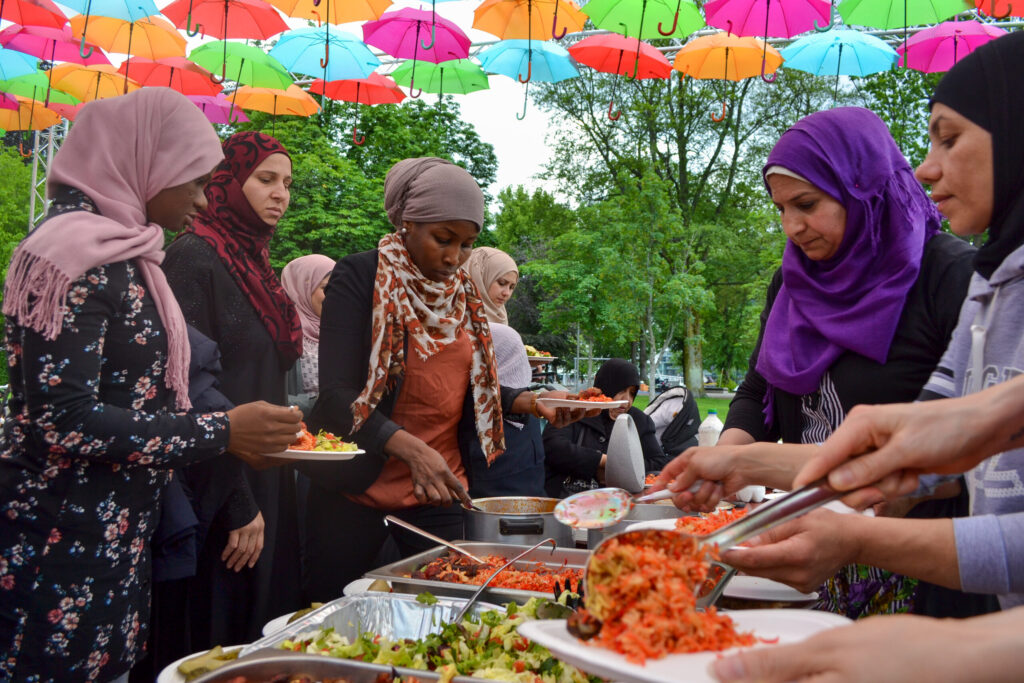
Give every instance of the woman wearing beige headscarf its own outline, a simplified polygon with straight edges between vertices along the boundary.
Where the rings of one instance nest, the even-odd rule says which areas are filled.
[[[518,282],[519,276],[518,268],[512,257],[502,250],[490,247],[476,247],[472,252],[465,266],[481,298],[488,322],[508,325],[508,318],[505,305],[510,298]]]
[[[531,391],[499,386],[491,336],[482,303],[468,275],[462,268],[483,225],[484,197],[475,180],[464,169],[439,158],[402,160],[389,171],[385,183],[385,208],[396,231],[382,238],[377,249],[341,258],[329,279],[322,311],[320,342],[320,395],[309,420],[311,430],[323,428],[355,440],[368,453],[348,462],[301,464],[313,482],[308,501],[305,589],[310,600],[329,600],[342,595],[342,587],[371,568],[378,551],[391,533],[404,556],[424,550],[434,545],[381,522],[387,513],[396,515],[447,539],[462,535],[462,515],[456,501],[468,502],[466,461],[467,444],[478,441],[489,464],[503,452],[502,414],[531,414],[561,423],[578,416],[544,408]],[[345,520],[342,528],[327,520]]]

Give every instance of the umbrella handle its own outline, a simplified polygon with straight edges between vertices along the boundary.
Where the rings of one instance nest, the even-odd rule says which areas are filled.
[[[316,7],[320,5],[321,1],[322,0],[313,0],[313,6]]]
[[[524,91],[524,95],[523,110],[521,114],[517,113],[516,116],[517,120],[523,120],[527,112],[528,98],[528,94],[529,82],[527,81]]]
[[[422,94],[422,87],[417,92],[414,87],[414,77],[410,78],[409,92],[409,96],[413,98],[419,98]]]
[[[219,85],[225,82],[226,77],[222,71],[222,75],[219,76],[213,73],[210,74],[210,80],[214,83]],[[226,64],[225,67],[226,69]]]
[[[88,51],[86,51],[85,34],[83,29],[83,34],[80,43],[79,53],[82,59],[87,59],[93,54],[94,50],[93,46],[88,47]]]
[[[667,32],[663,30],[662,23],[663,22],[659,21],[658,26],[658,32],[663,36],[668,36],[672,35],[676,30],[678,25],[679,13],[678,8],[674,16],[672,27]]]
[[[354,124],[352,131],[352,140],[354,145],[358,146],[362,146],[365,142],[365,135],[357,135],[357,128]]]
[[[431,31],[430,42],[426,44],[420,42],[420,47],[425,50],[431,49],[434,45],[436,41],[436,24],[431,23]]]
[[[559,5],[558,0],[555,1],[555,10],[553,16],[551,35],[553,40],[560,40],[564,38],[567,32],[568,26],[564,26],[560,34],[557,31],[557,20]]]
[[[607,116],[610,121],[617,121],[621,116],[621,111],[615,111],[613,115],[614,100],[610,100],[608,108]]]
[[[24,144],[23,140],[19,139],[19,145],[18,147],[20,156],[24,158],[29,158],[34,154],[30,151],[26,153],[24,150]]]
[[[711,113],[710,116],[711,120],[717,123],[722,121],[726,118],[727,105],[725,101],[723,101],[721,114],[717,117],[715,113]]]
[[[823,27],[819,25],[816,18],[813,22],[813,27],[816,32],[826,32],[832,29],[834,25],[834,7],[830,2],[830,9],[829,20],[828,24]]]
[[[766,58],[763,57],[762,62],[761,68],[761,72],[760,76],[763,81],[767,83],[774,83],[778,77],[778,73],[773,73],[770,77],[766,75],[765,71],[766,65]]]
[[[329,61],[329,43],[325,43],[325,56],[319,60],[320,67],[326,69]]]
[[[531,79],[532,75],[532,61],[528,61],[528,71],[525,80],[523,78],[521,73],[516,75],[520,83],[529,83]]]
[[[201,30],[201,25],[197,22],[194,29],[192,29],[192,2],[190,1],[188,14],[187,15],[186,32],[188,37],[195,37]]]
[[[992,18],[999,20],[1004,20],[1011,16],[1012,10],[1012,4],[1010,3],[1007,4],[1007,9],[1005,14],[1001,16],[995,14],[995,0],[991,0],[990,12],[989,13]]]

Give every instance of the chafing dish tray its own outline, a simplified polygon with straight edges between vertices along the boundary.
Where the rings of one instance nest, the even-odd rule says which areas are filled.
[[[195,683],[229,683],[241,677],[251,681],[267,681],[282,674],[310,676],[315,681],[326,679],[342,679],[350,683],[379,683],[390,675],[400,675],[402,682],[416,680],[425,682],[440,681],[440,676],[433,672],[398,668],[330,657],[285,651],[271,651],[265,650],[254,653],[196,679]],[[479,680],[461,676],[452,679],[453,683],[467,683]]]

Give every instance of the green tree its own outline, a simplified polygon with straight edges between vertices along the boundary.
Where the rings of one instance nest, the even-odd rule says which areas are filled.
[[[0,282],[5,281],[8,267],[14,249],[26,233],[28,222],[30,190],[31,186],[31,169],[21,157],[16,147],[0,146],[0,175],[4,180],[0,185]],[[0,384],[6,384],[8,379],[6,363],[0,363]],[[2,303],[2,289],[0,289],[0,303]],[[0,325],[4,319],[0,315]]]
[[[928,139],[927,135],[929,112],[928,102],[933,91],[941,77],[941,73],[928,74],[911,69],[894,68],[868,77],[851,79],[861,100],[862,105],[874,111],[888,125],[893,137],[914,168],[923,161],[928,149]]]

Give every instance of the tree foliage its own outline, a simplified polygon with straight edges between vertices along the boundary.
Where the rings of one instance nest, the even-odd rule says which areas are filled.
[[[0,175],[4,180],[0,185],[0,282],[5,281],[10,259],[14,249],[26,233],[29,215],[29,204],[31,184],[31,168],[20,155],[16,147],[0,146]],[[0,384],[7,384],[8,378],[5,362],[0,367]],[[0,303],[2,303],[2,289],[0,289]],[[4,318],[0,316],[0,326]]]

